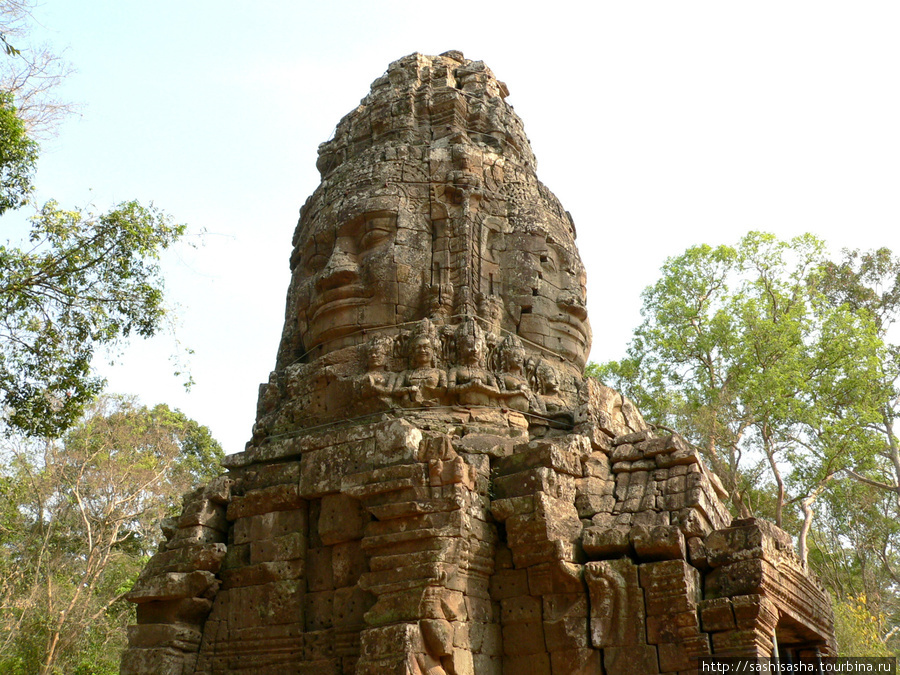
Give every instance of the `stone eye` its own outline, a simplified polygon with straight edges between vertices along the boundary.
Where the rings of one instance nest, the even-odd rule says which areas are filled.
[[[327,263],[328,257],[321,253],[313,251],[311,254],[306,257],[305,268],[309,273],[313,274],[317,273],[323,269]]]
[[[360,240],[360,251],[366,251],[375,248],[389,239],[391,235],[389,231],[382,229],[370,229],[363,234]]]

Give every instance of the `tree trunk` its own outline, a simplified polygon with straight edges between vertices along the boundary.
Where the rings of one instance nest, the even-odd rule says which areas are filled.
[[[801,506],[804,516],[803,524],[798,537],[798,555],[806,569],[808,565],[808,545],[807,547],[808,536],[814,515],[812,505],[825,488],[827,483],[834,477],[834,474],[829,474],[824,480],[801,501]]]
[[[898,510],[900,510],[900,446],[898,446],[898,441],[894,433],[891,413],[887,410],[882,410],[882,413],[885,426],[885,432],[888,441],[890,452],[890,457],[894,472],[894,491]]]
[[[775,523],[780,529],[783,525],[783,509],[785,498],[785,488],[783,479],[775,459],[775,450],[771,447],[766,438],[765,442],[766,446],[765,452],[777,486],[778,492],[775,510]]]

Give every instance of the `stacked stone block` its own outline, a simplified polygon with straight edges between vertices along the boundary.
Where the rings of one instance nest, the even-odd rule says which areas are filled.
[[[704,629],[712,634],[713,644],[717,653],[767,655],[771,653],[775,636],[779,641],[802,642],[816,641],[818,636],[829,634],[827,621],[831,618],[827,592],[807,574],[793,550],[792,541],[787,534],[766,521],[748,519],[733,521],[730,527],[711,533],[705,540],[704,545],[710,570],[705,577],[705,599],[701,605]],[[824,652],[833,650],[833,641],[823,646]]]
[[[139,603],[139,620],[123,663],[123,673],[263,673],[540,675],[694,673],[700,655],[769,655],[778,642],[809,644],[828,654],[827,599],[802,570],[785,533],[759,520],[726,522],[718,491],[694,452],[678,436],[656,436],[647,429],[601,440],[591,433],[569,433],[521,442],[518,415],[511,411],[503,428],[495,413],[460,415],[458,427],[390,419],[340,430],[331,429],[229,458],[230,475],[186,498],[183,516],[168,526],[169,539],[142,576],[131,597]]]
[[[304,650],[304,605],[306,598],[308,531],[308,503],[299,496],[297,481],[299,466],[294,462],[282,462],[257,466],[234,474],[233,495],[226,514],[231,525],[227,552],[220,574],[222,585],[209,616],[196,673],[258,671],[274,673]]]
[[[475,658],[468,637],[473,632],[481,634],[490,615],[483,606],[487,598],[487,580],[492,568],[492,554],[496,533],[487,520],[485,494],[486,462],[468,462],[454,450],[447,436],[433,435],[423,439],[418,461],[350,475],[344,480],[343,491],[358,499],[375,519],[367,527],[361,544],[369,560],[369,570],[360,580],[360,585],[376,598],[365,618],[368,627],[361,634],[363,654],[358,673],[402,672],[407,659],[413,658],[425,672],[442,664],[450,672],[473,672]],[[417,647],[410,656],[403,640],[393,653],[385,653],[385,635],[395,635],[400,630]]]
[[[123,656],[122,671],[142,675],[184,675],[194,673],[205,621],[221,584],[218,574],[226,556],[226,540],[228,528],[225,511],[231,496],[231,479],[222,477],[184,497],[181,517],[162,522],[166,540],[139,577],[127,599],[137,604],[137,625],[129,628],[129,649]]]
[[[498,461],[494,472],[492,509],[494,517],[505,526],[506,546],[498,551],[498,570],[492,582],[492,596],[500,603],[504,651],[503,672],[508,674],[589,672],[599,664],[598,654],[592,652],[587,641],[587,600],[584,593],[578,541],[583,527],[575,507],[576,481],[583,476],[582,460],[592,453],[586,437],[570,436],[536,441],[516,447],[513,454]]]

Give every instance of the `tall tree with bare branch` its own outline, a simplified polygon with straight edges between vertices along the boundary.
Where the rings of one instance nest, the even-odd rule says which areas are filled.
[[[61,440],[7,441],[6,465],[0,477],[1,503],[0,516],[0,570],[8,573],[0,587],[0,671],[6,673],[76,673],[83,663],[104,660],[115,673],[130,609],[121,601],[146,559],[160,543],[159,520],[178,512],[182,493],[218,474],[222,450],[206,428],[161,404],[150,409],[122,397],[102,397],[93,404],[88,415]]]

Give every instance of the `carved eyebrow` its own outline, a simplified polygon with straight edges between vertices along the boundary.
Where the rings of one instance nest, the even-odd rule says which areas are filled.
[[[307,236],[297,251],[297,259],[298,263],[308,267],[311,260],[318,255],[325,255],[325,251],[333,249],[334,243],[334,233],[327,228],[323,228]]]
[[[304,249],[304,255],[307,255],[324,252],[326,249],[333,248],[335,239],[333,231],[324,229],[315,233],[307,239],[307,243]]]
[[[345,237],[352,237],[358,235],[364,226],[365,224],[365,216],[363,215],[349,219],[340,225],[340,226],[334,234],[336,238]]]
[[[397,212],[379,210],[381,211],[373,211],[365,213],[366,229],[378,229],[378,226],[384,226],[388,224],[396,228]]]

